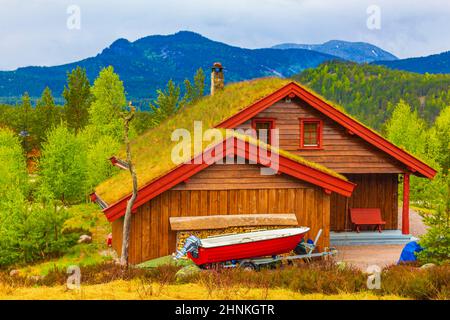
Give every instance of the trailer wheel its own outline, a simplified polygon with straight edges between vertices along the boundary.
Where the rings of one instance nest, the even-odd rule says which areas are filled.
[[[244,261],[239,264],[239,266],[240,268],[247,271],[257,271],[258,269],[257,265],[250,261]]]

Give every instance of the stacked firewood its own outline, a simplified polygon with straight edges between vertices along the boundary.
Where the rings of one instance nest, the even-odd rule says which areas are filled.
[[[177,231],[177,250],[180,250],[184,245],[185,241],[189,236],[193,235],[201,239],[209,237],[227,235],[257,231],[277,229],[289,227],[285,225],[283,226],[249,226],[231,227],[220,229],[197,230],[187,231]]]

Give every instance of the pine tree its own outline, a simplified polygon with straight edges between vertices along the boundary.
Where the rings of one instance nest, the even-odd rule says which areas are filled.
[[[186,92],[181,103],[183,106],[190,103],[194,103],[198,101],[199,99],[203,97],[204,93],[205,83],[205,76],[203,71],[200,67],[196,72],[194,76],[193,86],[191,83],[187,78],[184,83],[185,85],[185,90]]]
[[[72,129],[77,133],[88,123],[89,117],[89,108],[92,100],[89,81],[85,70],[78,66],[78,67],[68,74],[67,84],[64,88],[63,95],[65,102],[64,108],[65,116],[68,128]]]
[[[170,116],[176,113],[180,105],[180,87],[175,85],[173,81],[169,80],[165,90],[157,90],[158,95],[156,100],[150,106],[152,113],[152,119],[153,125],[157,125]]]
[[[18,117],[18,124],[19,134],[22,138],[22,145],[26,152],[30,152],[33,148],[34,132],[34,110],[31,104],[30,97],[26,91],[22,97],[22,102],[19,108]]]
[[[55,126],[59,123],[60,119],[60,115],[59,111],[55,105],[51,90],[47,87],[46,87],[37,103],[36,108],[36,112],[35,133],[39,143],[41,143],[43,140],[47,131]]]

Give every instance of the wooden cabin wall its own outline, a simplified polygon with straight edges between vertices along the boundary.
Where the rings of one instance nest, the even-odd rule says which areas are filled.
[[[191,177],[189,180],[174,187],[173,190],[219,190],[242,189],[254,189],[256,185],[260,189],[304,188],[315,188],[312,184],[299,180],[285,174],[261,175],[260,170],[261,166],[256,164],[214,164]]]
[[[352,226],[349,215],[348,208],[354,208],[358,207],[365,208],[380,208],[383,219],[386,221],[385,229],[398,229],[398,174],[366,174],[362,175],[350,174],[345,176],[347,176],[349,180],[357,184],[352,196],[353,197],[347,198],[334,193],[331,195],[330,224],[331,231],[340,231],[351,230]]]
[[[275,128],[279,129],[280,148],[301,156],[308,160],[322,164],[329,168],[341,173],[400,173],[404,171],[404,167],[394,159],[357,136],[349,134],[346,129],[325,116],[302,100],[298,99],[293,99],[289,104],[284,101],[280,101],[258,114],[252,119],[263,118],[271,118],[275,120]],[[321,119],[323,122],[323,144],[322,149],[300,149],[300,118],[308,118]],[[244,129],[251,128],[251,120],[249,120],[238,127]]]
[[[215,190],[170,190],[165,192],[139,208],[132,218],[129,259],[131,263],[137,263],[173,253],[175,249],[176,239],[176,232],[170,230],[169,216],[221,215],[226,214],[295,213],[300,225],[310,227],[311,231],[306,236],[313,239],[321,227],[323,232],[319,245],[323,247],[329,245],[330,197],[319,188],[287,188],[285,189],[249,189]],[[113,224],[113,247],[120,255],[121,243],[121,231],[123,219],[118,219]]]

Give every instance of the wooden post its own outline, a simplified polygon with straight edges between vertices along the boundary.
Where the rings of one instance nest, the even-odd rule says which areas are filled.
[[[407,172],[403,174],[403,198],[402,219],[402,234],[406,234],[404,235],[410,234],[409,225],[409,204],[410,182],[410,174],[411,173]]]

